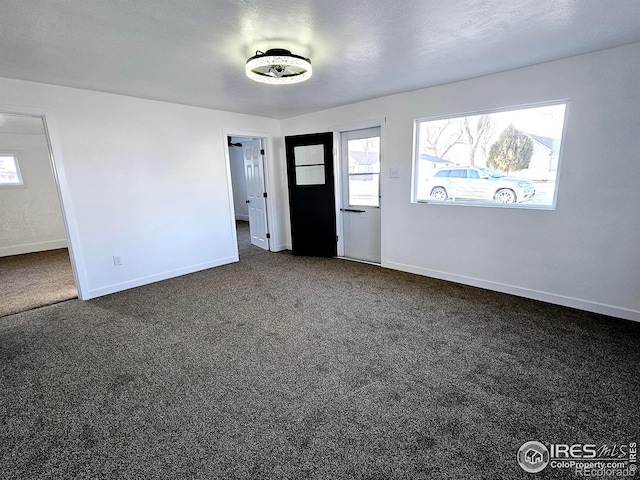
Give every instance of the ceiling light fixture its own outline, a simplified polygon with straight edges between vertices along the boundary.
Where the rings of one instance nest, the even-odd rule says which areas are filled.
[[[251,79],[258,82],[269,84],[292,84],[301,82],[310,78],[312,74],[312,67],[309,59],[298,55],[292,54],[289,50],[281,49],[270,49],[265,52],[257,51],[255,56],[248,59],[246,63],[246,75]]]

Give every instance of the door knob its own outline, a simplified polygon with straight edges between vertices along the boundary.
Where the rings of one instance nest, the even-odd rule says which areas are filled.
[[[250,202],[250,200],[246,200],[245,203],[249,204]]]

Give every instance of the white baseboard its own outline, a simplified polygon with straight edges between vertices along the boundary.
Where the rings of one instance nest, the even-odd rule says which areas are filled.
[[[63,239],[64,240],[59,240],[18,245],[6,247],[0,247],[0,257],[8,256],[25,254],[64,248],[67,248],[67,241]]]
[[[87,300],[141,286],[200,271],[220,266],[239,261],[239,257],[236,255],[224,258],[191,266],[136,279],[121,283],[107,286],[89,291],[86,297],[83,296],[83,300]]]
[[[235,218],[236,220],[249,222],[249,217],[248,215],[236,214]]]
[[[519,287],[470,277],[393,262],[384,262],[382,266],[388,268],[453,282],[491,290],[559,305],[624,319],[640,322],[640,311],[633,310],[586,300],[569,297],[552,293]]]

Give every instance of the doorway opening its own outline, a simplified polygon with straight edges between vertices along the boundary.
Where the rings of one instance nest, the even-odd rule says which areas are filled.
[[[266,186],[265,171],[266,139],[262,137],[238,136],[229,135],[227,139],[228,156],[229,160],[239,255],[246,253],[250,248],[257,247],[263,250],[270,250],[270,238],[267,205],[268,194]]]
[[[12,113],[0,113],[0,151],[4,153],[4,161],[0,161],[0,197],[0,224],[6,227],[0,233],[0,258],[2,283],[5,287],[0,294],[0,315],[15,313],[77,297],[78,289],[73,270],[63,212],[53,162],[53,156],[44,117],[39,115]]]
[[[381,127],[363,129],[340,132],[340,209],[342,228],[341,257],[348,259],[381,265],[381,147]]]

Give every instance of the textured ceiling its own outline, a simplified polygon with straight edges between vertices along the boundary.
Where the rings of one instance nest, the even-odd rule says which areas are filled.
[[[2,0],[0,19],[0,76],[69,86],[277,118],[284,118],[371,98],[459,80],[640,41],[640,0],[406,0],[398,3],[387,0],[319,0],[313,1],[253,0]],[[311,58],[315,74],[310,81],[298,85],[272,86],[254,83],[244,76],[244,63],[256,50],[284,48]]]

